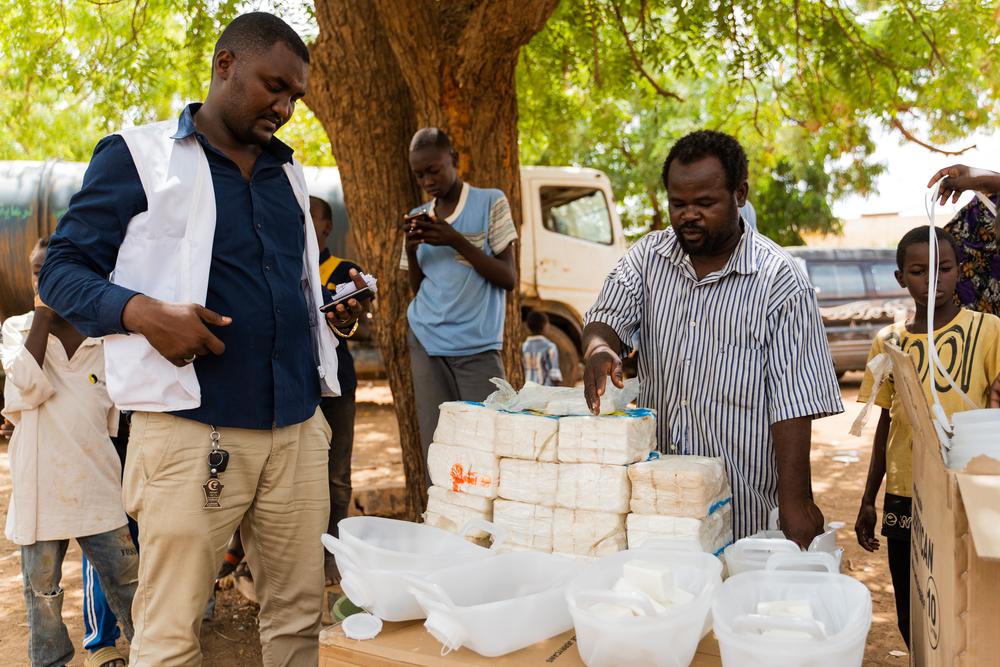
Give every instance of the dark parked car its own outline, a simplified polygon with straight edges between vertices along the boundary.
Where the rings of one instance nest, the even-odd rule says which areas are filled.
[[[849,371],[864,369],[873,338],[881,328],[907,316],[914,306],[905,289],[901,288],[895,278],[896,265],[894,249],[789,247],[785,249],[803,264],[816,291],[827,334],[836,372],[840,375]]]

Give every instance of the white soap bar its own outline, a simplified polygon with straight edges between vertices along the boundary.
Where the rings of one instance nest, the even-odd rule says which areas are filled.
[[[810,602],[806,600],[775,600],[757,602],[757,614],[764,616],[803,619],[814,619]],[[782,637],[813,638],[810,633],[798,630],[772,629],[761,633],[769,636]],[[825,628],[822,623],[818,623],[821,629],[825,634]]]
[[[623,514],[628,512],[630,495],[630,484],[625,466],[618,466],[582,463],[578,464],[559,464],[556,505],[570,509],[580,509]]]
[[[551,552],[553,544],[553,509],[549,507],[499,499],[494,504],[494,523],[507,531],[506,543],[538,551]]]
[[[645,460],[655,447],[655,418],[649,410],[635,410],[624,416],[582,416],[564,417],[559,420],[559,435],[558,458],[561,463],[597,463],[609,465],[626,465]]]
[[[497,497],[499,474],[499,458],[487,452],[439,443],[432,443],[429,448],[427,464],[432,484],[449,490],[489,498]]]
[[[661,604],[643,591],[632,584],[623,577],[618,579],[611,589],[618,593],[639,595],[648,600],[655,614],[660,614],[667,610],[667,606]]]
[[[505,459],[500,460],[500,478],[498,492],[499,497],[509,500],[551,506],[555,505],[558,480],[558,472],[559,464],[517,459]]]
[[[699,518],[706,516],[732,495],[730,489],[723,459],[695,456],[668,455],[652,461],[648,461],[629,466],[628,473],[632,485],[631,512],[641,514],[655,514]]]
[[[684,542],[689,542],[702,551],[716,554],[732,541],[732,513],[731,504],[727,504],[707,517],[699,519],[694,518],[657,515],[629,514],[626,521],[629,549],[640,548],[648,538],[662,538]]]
[[[600,557],[625,550],[627,546],[627,538],[624,514],[558,508],[554,509],[553,527],[553,550],[558,553],[590,557]]]
[[[496,418],[499,413],[478,403],[456,401],[440,404],[438,423],[433,438],[433,442],[449,445],[458,446],[494,453],[496,434]]]
[[[757,603],[757,613],[764,616],[796,618],[814,619],[810,603],[808,600],[775,600],[773,601],[761,601]]]
[[[469,520],[478,519],[492,522],[493,514],[493,500],[491,499],[464,493],[458,493],[436,486],[431,486],[428,490],[428,499],[427,508],[424,514],[424,523],[451,532],[458,534]],[[467,536],[470,540],[479,542],[489,537],[487,533],[478,530],[470,532]]]
[[[674,588],[674,575],[672,569],[668,563],[649,560],[634,559],[625,563],[623,567],[623,578],[629,583],[661,603],[665,602],[670,599]]]
[[[495,420],[495,453],[502,457],[553,462],[557,460],[558,429],[559,423],[558,418],[525,413],[497,412]]]
[[[601,602],[591,604],[588,608],[591,612],[607,618],[620,618],[633,617],[641,615],[634,612],[630,607],[613,603]]]

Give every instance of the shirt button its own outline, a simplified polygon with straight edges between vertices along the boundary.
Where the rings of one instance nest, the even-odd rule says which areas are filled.
[[[684,361],[686,366],[690,366],[692,362],[690,361],[692,360],[688,359]]]
[[[280,314],[281,312],[281,308],[277,306],[275,310],[277,314]]]
[[[272,270],[271,269],[270,265],[265,265],[264,268],[264,270],[268,272]]]
[[[697,322],[695,320],[691,320],[690,322],[690,326],[692,327],[696,327],[697,326]]]
[[[688,403],[686,399],[682,399],[679,404],[683,407],[687,407]]]
[[[257,223],[256,226],[257,229],[260,230],[262,229],[262,225],[259,223]]]

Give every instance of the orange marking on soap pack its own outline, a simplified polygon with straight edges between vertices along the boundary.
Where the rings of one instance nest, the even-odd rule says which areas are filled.
[[[490,477],[486,476],[482,476],[476,471],[472,470],[466,471],[461,464],[457,463],[450,468],[450,476],[452,484],[452,491],[460,492],[463,486],[480,486],[487,488],[491,485],[492,481]]]

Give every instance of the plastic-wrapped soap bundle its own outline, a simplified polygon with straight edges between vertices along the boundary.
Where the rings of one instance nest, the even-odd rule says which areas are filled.
[[[706,552],[717,554],[732,541],[732,495],[722,459],[696,456],[671,455],[629,466],[628,473],[632,486],[630,506],[632,512],[627,520],[629,548],[637,548],[651,537],[687,542]]]
[[[553,528],[553,551],[560,554],[577,556],[600,557],[624,550],[627,546],[625,515],[614,513],[558,508],[554,509]]]
[[[567,464],[563,463],[558,465],[558,487],[555,505],[569,509],[579,509],[624,514],[628,512],[630,497],[630,484],[626,467],[622,466],[591,463]]]
[[[449,490],[493,499],[497,496],[499,473],[499,459],[489,452],[438,443],[434,443],[429,447],[427,464],[433,485]]]
[[[505,543],[510,545],[510,550],[527,550],[551,552],[553,545],[553,523],[554,513],[553,508],[539,505],[499,499],[494,502],[494,524],[507,530],[507,535]]]
[[[557,461],[557,454],[559,419],[555,417],[526,413],[497,412],[495,420],[495,453],[501,457],[552,462]]]
[[[468,521],[475,519],[493,521],[493,500],[488,498],[464,493],[454,492],[437,486],[433,486],[428,489],[428,500],[427,507],[424,517],[424,523],[450,532],[459,533]],[[488,535],[481,531],[474,531],[467,536],[471,539],[477,541],[487,539]]]
[[[561,463],[596,463],[622,466],[645,460],[655,445],[655,412],[645,409],[626,410],[623,415],[583,416],[562,417],[559,421],[559,436],[558,459]]]
[[[631,482],[631,512],[641,514],[657,514],[681,517],[703,518],[726,502],[732,495],[722,459],[696,456],[667,455],[657,459],[629,466],[628,475]]]
[[[439,410],[439,418],[432,442],[448,445],[464,447],[489,452],[495,452],[497,412],[479,403],[457,401],[442,403]]]
[[[719,554],[732,540],[732,512],[731,503],[727,503],[704,518],[681,517],[658,515],[629,514],[627,518],[627,528],[628,544],[630,549],[641,547],[649,538],[662,538],[675,541],[687,542],[708,553]]]
[[[500,462],[500,480],[498,494],[503,499],[550,506],[554,505],[557,488],[559,465],[555,463],[550,463],[526,460],[503,458]]]

